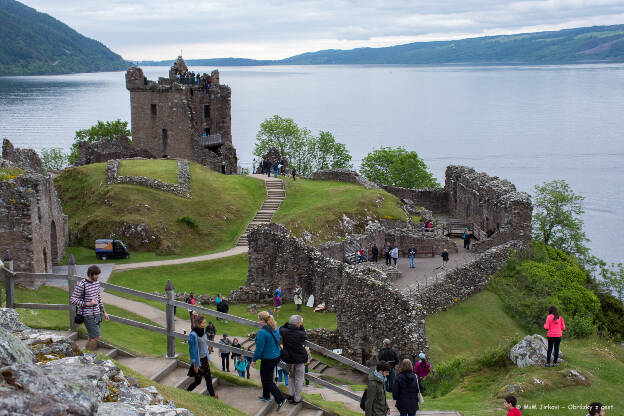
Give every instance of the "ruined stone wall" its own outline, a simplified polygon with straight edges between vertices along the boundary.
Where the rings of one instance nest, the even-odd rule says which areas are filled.
[[[231,122],[231,89],[226,85],[219,84],[217,71],[213,71],[213,81],[210,88],[207,92],[202,84],[183,84],[167,78],[161,78],[156,82],[147,80],[139,67],[131,67],[126,74],[126,87],[130,91],[131,109],[131,126],[134,146],[148,151],[157,157],[167,156],[192,160],[219,172],[235,173],[237,164],[236,151],[232,145]],[[219,134],[225,142],[220,146],[208,149],[202,146],[201,139],[203,133],[210,135]]]
[[[62,213],[62,208],[54,187],[52,177],[38,174],[25,174],[8,181],[0,181],[0,252],[11,251],[14,262],[14,270],[19,271],[41,273],[51,271],[52,266],[60,263],[65,254],[68,238],[68,223],[67,216]]]
[[[484,173],[478,173],[473,169],[462,166],[448,166],[446,170],[445,190],[448,194],[449,211],[455,217],[471,223],[483,233],[493,231],[502,235],[491,235],[499,245],[514,238],[529,243],[531,236],[531,228],[532,206],[529,195],[522,192],[518,192],[512,182],[489,176]],[[474,244],[474,250],[481,250],[480,244],[484,244],[484,240]],[[494,243],[489,242],[484,248]]]
[[[299,284],[303,289],[305,300],[313,293],[317,304],[325,301],[328,310],[336,312],[338,324],[337,331],[349,342],[348,346],[333,346],[337,348],[348,347],[354,351],[371,346],[376,350],[380,348],[384,338],[390,338],[399,352],[406,357],[414,353],[426,350],[427,345],[421,308],[414,300],[392,287],[386,275],[381,271],[367,267],[355,267],[326,258],[317,250],[291,235],[282,225],[270,224],[258,227],[249,233],[249,269],[246,287],[267,288],[273,290],[278,286],[282,287],[284,301],[291,301],[295,284]],[[231,296],[238,296],[234,291]]]
[[[188,161],[183,159],[177,160],[178,170],[177,174],[178,178],[178,184],[169,183],[165,183],[159,180],[141,176],[118,176],[120,160],[109,160],[106,167],[105,178],[107,185],[118,184],[128,184],[137,185],[172,193],[187,198],[191,198],[190,183],[191,179]]]
[[[430,315],[449,308],[458,302],[465,300],[472,295],[483,290],[493,276],[501,267],[511,253],[516,250],[524,250],[523,242],[515,240],[492,248],[484,252],[472,261],[450,271],[441,278],[423,289],[412,293],[414,300],[421,305],[425,314]]]
[[[138,157],[147,158],[154,158],[154,155],[145,149],[138,149],[133,145],[128,137],[124,136],[119,136],[111,141],[107,140],[103,140],[91,143],[84,141],[79,142],[79,157],[75,164],[76,166],[80,166],[88,164],[104,162],[115,159],[132,158]]]
[[[9,140],[5,138],[3,141],[2,152],[2,158],[9,161],[15,166],[32,173],[43,173],[43,169],[41,160],[36,152],[31,149],[25,149],[15,148]]]
[[[313,173],[311,179],[314,180],[322,180],[344,182],[353,183],[364,186],[367,189],[379,188],[377,185],[369,181],[354,171],[349,169],[335,168],[337,169],[332,169],[320,170]]]
[[[388,186],[382,186],[383,189],[403,200],[409,200],[414,204],[425,208],[432,211],[434,213],[449,213],[448,194],[445,189],[432,188],[422,189],[413,189]]]

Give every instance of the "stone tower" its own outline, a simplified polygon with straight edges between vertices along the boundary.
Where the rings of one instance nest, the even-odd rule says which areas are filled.
[[[209,75],[205,73],[199,76],[190,73],[181,55],[171,67],[168,78],[159,78],[157,82],[148,80],[140,67],[131,67],[126,72],[126,87],[130,91],[131,109],[131,124],[133,144],[137,149],[144,149],[158,157],[168,157],[183,158],[195,161],[216,171],[229,174],[236,173],[237,159],[235,149],[232,145],[231,122],[231,89],[226,85],[220,85],[219,74],[216,69]]]

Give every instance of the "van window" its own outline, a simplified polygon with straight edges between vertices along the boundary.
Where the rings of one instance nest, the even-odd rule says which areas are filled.
[[[113,244],[115,253],[116,252],[118,251],[123,252],[124,250],[124,248],[120,241],[115,241]]]

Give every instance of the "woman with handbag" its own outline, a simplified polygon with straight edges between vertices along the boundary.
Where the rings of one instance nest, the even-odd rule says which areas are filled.
[[[266,402],[270,402],[270,395],[272,394],[277,404],[277,412],[281,409],[286,402],[286,400],[278,388],[274,381],[273,376],[281,355],[281,350],[277,325],[273,317],[266,311],[261,311],[258,315],[258,322],[263,325],[256,335],[255,342],[256,346],[252,361],[254,365],[257,360],[261,359],[260,374],[263,392],[259,399]]]
[[[195,326],[189,335],[188,342],[190,358],[190,366],[187,376],[195,378],[192,384],[186,390],[191,391],[201,383],[201,378],[204,377],[210,396],[217,397],[213,388],[210,368],[209,364],[210,360],[208,348],[205,339],[205,333],[206,321],[205,317],[201,315],[197,315],[194,319]]]
[[[419,408],[418,404],[421,398],[420,393],[419,379],[413,372],[412,362],[408,359],[401,360],[399,367],[399,373],[394,382],[392,391],[393,399],[396,400],[396,406],[399,411],[401,416],[414,416]]]

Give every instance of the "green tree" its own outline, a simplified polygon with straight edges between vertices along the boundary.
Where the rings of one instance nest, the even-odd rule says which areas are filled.
[[[591,256],[590,251],[586,244],[589,240],[583,230],[583,220],[579,217],[584,213],[583,206],[584,197],[575,194],[565,180],[554,180],[535,187],[533,218],[533,238],[543,242],[555,248],[577,256],[583,265],[588,266],[596,263],[597,259]]]
[[[600,274],[602,278],[602,285],[607,291],[615,293],[616,297],[622,302],[624,302],[624,263],[612,263],[609,267],[602,265],[600,269]]]
[[[69,163],[75,164],[79,157],[79,143],[83,141],[90,142],[97,142],[103,140],[113,141],[116,138],[121,135],[129,137],[131,136],[131,132],[128,128],[128,122],[118,119],[114,121],[97,121],[97,124],[87,129],[78,130],[75,134],[74,143],[72,144],[70,153],[68,157]]]
[[[359,171],[368,179],[373,182],[378,184],[408,188],[424,188],[439,187],[440,185],[429,171],[424,161],[413,151],[408,151],[402,147],[395,148],[383,147],[368,154],[363,160]]]
[[[41,152],[41,156],[43,168],[47,172],[51,170],[61,170],[67,166],[68,160],[68,156],[59,148],[44,148]]]
[[[332,133],[323,131],[316,137],[305,127],[300,127],[293,119],[283,118],[278,115],[263,121],[257,134],[254,155],[261,157],[268,152],[270,148],[274,147],[278,149],[282,156],[286,158],[290,166],[294,167],[300,176],[309,176],[317,170],[331,168],[346,168],[350,167],[351,156],[344,144],[337,143]]]

